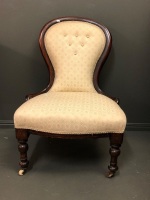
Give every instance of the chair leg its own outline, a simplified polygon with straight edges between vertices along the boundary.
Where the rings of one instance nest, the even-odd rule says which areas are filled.
[[[26,171],[28,167],[29,162],[27,158],[28,145],[27,143],[29,135],[29,132],[27,130],[23,129],[16,129],[16,137],[18,141],[18,149],[20,153],[20,160],[19,164],[21,168],[18,173],[19,175],[23,175]]]
[[[120,148],[123,141],[123,134],[119,134],[115,133],[117,134],[113,133],[115,134],[111,134],[109,135],[110,143],[110,147],[111,145],[109,152],[111,157],[110,164],[108,167],[109,170],[106,176],[109,178],[113,177],[115,173],[118,169],[117,162],[118,157],[120,154]]]

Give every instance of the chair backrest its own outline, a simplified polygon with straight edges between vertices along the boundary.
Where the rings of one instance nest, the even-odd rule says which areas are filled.
[[[72,17],[62,18],[56,19],[47,23],[42,30],[39,41],[42,52],[45,59],[48,65],[50,72],[50,82],[49,87],[51,87],[51,91],[64,92],[92,92],[100,90],[98,86],[98,75],[101,68],[109,53],[111,45],[111,37],[108,29],[101,25],[93,21],[87,19]],[[95,81],[93,87],[93,77]]]

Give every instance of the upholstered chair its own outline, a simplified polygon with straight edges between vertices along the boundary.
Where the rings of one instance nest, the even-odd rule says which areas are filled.
[[[107,136],[110,140],[110,154],[111,158],[108,170],[107,177],[112,177],[118,169],[117,163],[117,159],[120,153],[120,149],[123,139],[123,135],[126,125],[126,117],[123,111],[118,104],[119,102],[117,98],[109,97],[104,94],[99,87],[98,81],[100,71],[110,51],[111,45],[111,35],[107,28],[91,20],[75,17],[66,17],[53,20],[47,23],[43,28],[40,34],[39,42],[41,50],[48,67],[50,79],[48,86],[41,93],[27,95],[26,102],[17,109],[14,115],[14,121],[16,132],[16,137],[19,143],[18,147],[20,154],[20,166],[19,175],[23,175],[26,170],[27,170],[29,162],[27,158],[27,154],[28,146],[27,141],[30,134],[34,134],[51,138],[64,138],[68,139],[89,138],[98,138]]]

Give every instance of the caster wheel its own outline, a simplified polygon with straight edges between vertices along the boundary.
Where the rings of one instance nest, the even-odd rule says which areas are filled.
[[[115,173],[111,171],[108,171],[106,174],[107,179],[108,178],[112,178],[113,177]]]
[[[20,169],[18,173],[19,176],[23,176],[25,174],[25,170],[24,169]]]

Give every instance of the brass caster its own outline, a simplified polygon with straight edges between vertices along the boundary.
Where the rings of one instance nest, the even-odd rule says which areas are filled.
[[[112,178],[113,177],[115,173],[111,171],[108,171],[106,174],[107,179],[108,178]]]
[[[20,169],[18,173],[19,176],[23,176],[25,172],[25,169]]]

